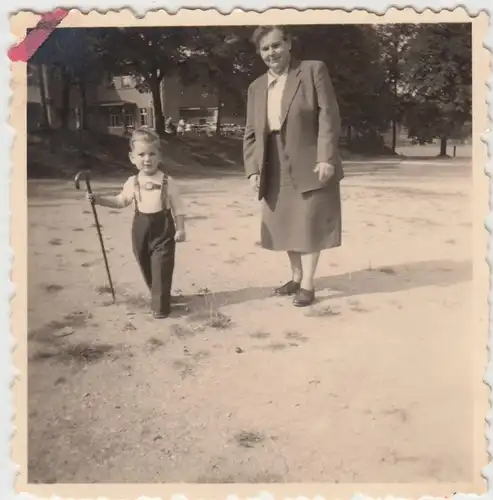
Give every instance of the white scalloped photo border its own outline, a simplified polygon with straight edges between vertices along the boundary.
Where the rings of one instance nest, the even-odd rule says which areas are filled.
[[[151,500],[163,499],[178,500],[198,499],[231,500],[325,500],[329,498],[347,498],[341,494],[344,485],[336,485],[333,496],[329,497],[316,490],[328,489],[320,485],[286,484],[281,489],[293,493],[280,495],[278,485],[143,485],[121,485],[117,494],[115,485],[47,485],[29,488],[40,492],[38,497],[24,492],[13,493],[19,489],[17,478],[20,472],[13,453],[12,440],[19,446],[26,446],[26,442],[16,442],[14,424],[20,416],[14,412],[15,405],[23,402],[14,399],[12,388],[19,376],[18,361],[24,350],[14,349],[14,335],[21,339],[26,330],[25,308],[19,298],[25,294],[24,284],[21,280],[25,265],[16,261],[14,249],[25,245],[25,235],[12,231],[16,220],[25,215],[26,207],[21,214],[11,209],[16,200],[13,170],[13,152],[24,160],[24,137],[16,137],[12,122],[25,111],[25,95],[12,86],[12,66],[7,56],[8,47],[20,41],[26,26],[34,26],[39,17],[36,13],[50,11],[60,7],[73,9],[59,26],[89,26],[99,22],[108,26],[122,25],[122,17],[132,19],[132,25],[145,25],[164,15],[168,24],[185,25],[183,18],[199,9],[200,17],[194,19],[193,25],[223,24],[279,24],[278,20],[270,23],[266,16],[278,16],[282,12],[284,24],[296,23],[309,24],[308,19],[316,11],[318,23],[323,23],[322,16],[329,8],[343,23],[378,22],[384,13],[387,21],[395,21],[406,14],[406,22],[418,22],[432,14],[440,14],[445,22],[468,16],[483,19],[486,23],[491,14],[490,0],[472,0],[461,2],[427,2],[422,0],[388,3],[377,0],[337,3],[332,0],[311,0],[309,4],[301,1],[281,2],[251,1],[244,5],[219,0],[210,3],[173,0],[157,4],[155,0],[136,1],[132,4],[121,4],[115,0],[99,0],[97,7],[85,1],[56,4],[49,0],[31,0],[31,3],[10,2],[0,6],[5,13],[0,20],[0,38],[3,48],[2,111],[3,115],[1,139],[5,162],[1,171],[0,199],[4,207],[0,219],[1,249],[0,274],[5,280],[2,289],[1,311],[0,360],[0,498],[10,499],[45,498],[95,498],[106,500],[100,490],[111,491],[111,498]],[[488,158],[484,167],[474,164],[476,171],[483,167],[488,176],[493,172],[492,150],[493,134],[490,129],[493,115],[493,74],[491,70],[491,55],[493,48],[493,19],[490,23],[481,44],[484,48],[481,54],[487,65],[484,82],[474,82],[485,89],[484,126],[474,132],[474,149],[487,148]],[[487,453],[490,460],[493,453],[492,408],[493,367],[489,354],[493,344],[493,328],[489,325],[487,367],[477,367],[484,375],[484,382],[489,386],[488,399],[489,406],[484,427],[487,443]],[[406,496],[371,496],[372,491],[382,491],[367,485],[350,485],[353,491],[362,491],[351,495],[354,500],[413,498],[429,499],[446,497],[424,495],[417,485],[407,489]],[[493,462],[489,462],[480,472],[487,483],[488,491],[480,495],[457,492],[453,497],[458,500],[489,498],[492,488]],[[493,221],[491,213],[482,215],[480,210],[475,216],[484,217],[479,224],[485,234],[484,224],[491,236]],[[490,242],[491,237],[486,236],[488,246],[487,261],[491,268],[493,261],[493,249]],[[387,490],[399,491],[399,485],[388,485]],[[137,490],[141,493],[147,492],[150,496],[135,495]],[[489,283],[488,303],[492,293]]]

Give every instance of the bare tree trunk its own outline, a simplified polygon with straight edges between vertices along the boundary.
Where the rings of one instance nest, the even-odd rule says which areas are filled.
[[[162,109],[160,87],[160,81],[157,76],[151,79],[150,84],[150,89],[152,94],[154,110],[155,121],[156,127],[156,132],[162,136],[165,132],[165,122]]]
[[[40,97],[41,101],[41,122],[40,124],[42,129],[51,129],[48,109],[47,94],[47,87],[46,76],[43,65],[39,65],[38,69]]]
[[[448,138],[446,137],[441,137],[440,140],[440,152],[439,156],[447,156],[447,146]]]
[[[71,81],[69,75],[62,69],[62,89],[61,102],[60,115],[61,127],[66,130],[69,126],[70,114],[70,101],[71,85]]]
[[[88,130],[87,115],[87,108],[86,87],[86,83],[84,78],[82,77],[79,83],[80,101],[81,105],[80,106],[80,130]]]
[[[217,108],[218,108],[217,112],[216,131],[216,136],[221,136],[222,130],[221,131],[222,123],[222,102],[221,97],[219,92],[218,90]]]
[[[397,140],[397,124],[395,119],[393,119],[392,122],[392,152],[394,153],[396,152]]]

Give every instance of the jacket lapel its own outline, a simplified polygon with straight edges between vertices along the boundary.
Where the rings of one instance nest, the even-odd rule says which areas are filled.
[[[256,111],[258,110],[258,126],[262,131],[265,136],[267,133],[267,102],[268,80],[267,74],[265,74],[259,82],[257,89],[257,93],[255,101]]]
[[[300,80],[299,75],[301,71],[298,62],[294,62],[291,66],[286,79],[285,89],[284,89],[281,106],[281,128],[287,116],[290,106],[293,100],[297,90],[300,84]]]

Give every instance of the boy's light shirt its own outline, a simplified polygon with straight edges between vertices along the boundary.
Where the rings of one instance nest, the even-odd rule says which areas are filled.
[[[145,182],[153,182],[157,184],[161,184],[163,180],[164,174],[158,170],[154,175],[150,176],[142,174],[139,175],[140,193],[140,200],[137,198],[138,210],[143,213],[156,213],[162,210],[161,190],[155,189],[149,191],[144,188]],[[172,177],[167,176],[168,186],[167,192],[168,196],[168,201],[174,217],[185,215],[185,209],[179,188],[176,182]],[[134,201],[135,187],[135,174],[127,179],[120,193],[116,197],[118,205],[123,208],[128,206]]]

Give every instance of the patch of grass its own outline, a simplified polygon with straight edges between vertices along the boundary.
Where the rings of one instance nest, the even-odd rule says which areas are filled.
[[[111,294],[111,289],[110,287],[106,285],[107,286],[101,286],[96,288],[96,292],[100,295],[109,294]],[[89,264],[88,262],[87,264]]]
[[[78,228],[74,228],[73,231],[76,232],[82,232],[85,230],[82,228],[76,227]]]
[[[163,346],[166,344],[163,340],[156,337],[150,337],[148,340],[148,344],[152,352],[153,351]]]
[[[221,312],[215,303],[214,294],[210,293],[204,296],[204,308],[197,311],[189,316],[189,320],[195,322],[202,322],[204,327],[208,327],[216,329],[225,329],[230,328],[233,324],[231,318],[225,314]]]
[[[28,338],[33,340],[48,341],[54,341],[58,338],[54,334],[58,331],[68,328],[79,328],[85,325],[88,321],[92,319],[92,315],[90,312],[76,311],[65,316],[59,321],[53,321],[40,328],[39,328],[28,333]]]
[[[262,346],[257,347],[260,349],[274,351],[279,351],[287,349],[289,347],[286,343],[278,342],[272,342],[272,343]]]
[[[81,213],[86,214],[91,214],[92,212],[88,210],[85,210]]]
[[[202,359],[205,359],[210,357],[210,352],[206,350],[198,350],[193,356],[194,359],[198,361]]]
[[[69,344],[61,345],[59,350],[48,352],[39,352],[31,358],[31,361],[40,361],[48,359],[62,363],[89,364],[97,362],[103,359],[113,348],[113,346],[108,344],[91,344],[84,342],[71,345]]]
[[[375,269],[376,272],[379,272],[384,274],[393,275],[397,274],[397,271],[390,267],[383,267]]]
[[[267,332],[259,331],[250,334],[248,335],[252,338],[259,339],[264,339],[269,338],[271,334]]]
[[[126,297],[126,302],[130,305],[136,308],[141,309],[147,309],[149,306],[149,302],[144,295],[130,295]]]
[[[208,327],[216,329],[226,329],[232,326],[232,321],[230,317],[224,314],[220,310],[211,308],[197,311],[190,316],[191,321],[199,322],[203,322],[203,327]]]
[[[295,340],[303,342],[306,342],[310,339],[297,331],[287,331],[285,334],[285,338],[291,340]]]
[[[305,316],[310,317],[331,317],[340,315],[341,313],[338,311],[333,310],[330,306],[327,306],[323,308],[312,308],[305,313]]]
[[[49,240],[49,244],[53,246],[61,246],[63,242],[60,238],[53,238]]]
[[[81,267],[86,268],[90,267],[94,265],[94,263],[90,262],[86,262],[81,264]],[[100,293],[98,289],[98,294],[101,294],[101,291]],[[111,291],[112,290],[108,291],[111,292]]]
[[[245,256],[236,256],[238,257],[233,257],[224,261],[227,264],[238,264],[245,260]]]
[[[350,306],[350,309],[355,312],[369,312],[369,310],[363,307],[359,301],[351,301],[349,302]]]
[[[126,322],[122,329],[122,331],[135,331],[138,329],[129,321],[127,322]]]
[[[49,293],[55,293],[60,291],[63,290],[64,287],[60,285],[52,284],[48,284],[43,286],[44,290]]]
[[[265,437],[261,434],[256,432],[242,431],[233,436],[238,445],[245,448],[252,448],[256,445],[264,441]]]
[[[91,344],[82,342],[77,344],[70,346],[63,352],[58,355],[58,359],[61,361],[73,361],[77,363],[93,363],[101,360],[109,352],[113,350],[113,346],[108,344]]]
[[[88,253],[88,251],[87,250],[82,248],[79,248],[75,250],[75,252],[80,253]]]
[[[183,379],[194,374],[194,370],[192,364],[186,360],[175,360],[172,365],[174,369],[180,372],[180,375],[182,379]]]
[[[406,423],[409,419],[409,417],[408,413],[405,409],[395,408],[393,409],[382,412],[386,415],[389,415],[397,417],[402,423]]]
[[[179,338],[186,338],[195,336],[197,332],[204,329],[198,326],[193,327],[188,325],[174,324],[169,326],[172,334]]]

